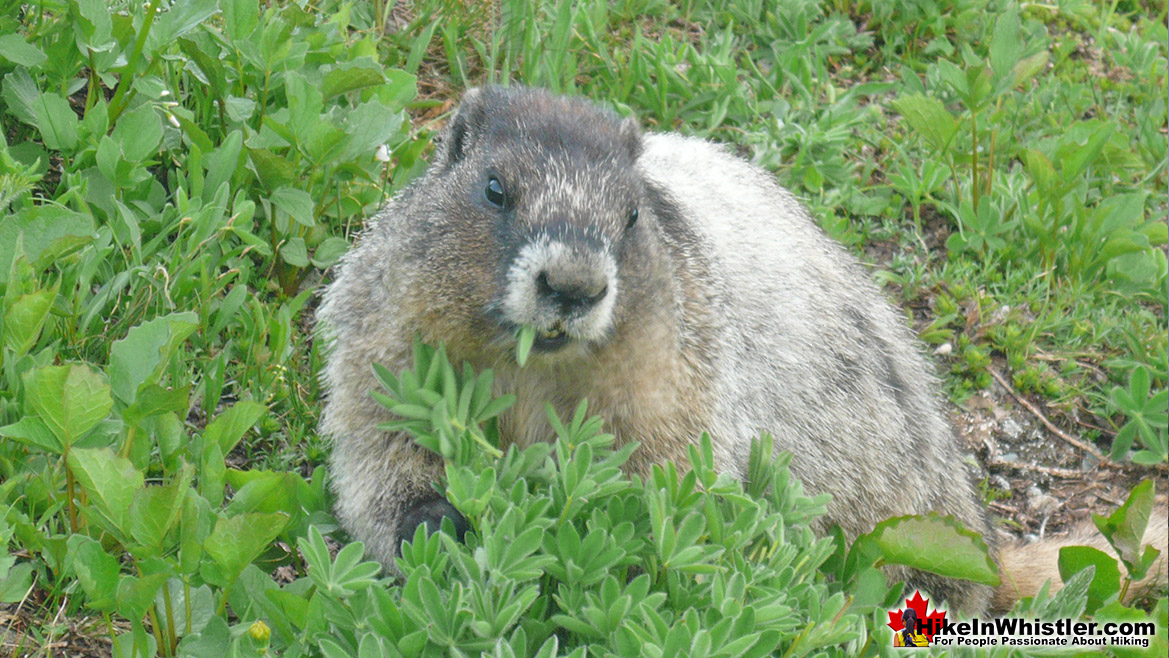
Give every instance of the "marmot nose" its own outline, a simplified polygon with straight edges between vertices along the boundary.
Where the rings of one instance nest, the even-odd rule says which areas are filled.
[[[541,298],[551,301],[563,315],[585,312],[604,299],[608,291],[608,280],[603,274],[574,271],[559,271],[555,269],[549,269],[540,272],[537,278],[537,293]]]

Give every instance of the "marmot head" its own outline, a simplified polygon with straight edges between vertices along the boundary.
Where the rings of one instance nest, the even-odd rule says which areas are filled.
[[[425,339],[444,342],[457,351],[482,354],[513,352],[516,330],[524,325],[537,330],[534,352],[552,360],[586,354],[614,337],[623,318],[640,302],[657,259],[653,196],[635,164],[641,151],[641,136],[633,119],[624,120],[583,100],[557,97],[541,90],[491,87],[470,90],[446,131],[439,153],[418,196],[426,197],[428,224],[422,228],[415,256],[425,260],[424,270],[437,280],[421,282],[419,294],[433,294],[421,328]]]

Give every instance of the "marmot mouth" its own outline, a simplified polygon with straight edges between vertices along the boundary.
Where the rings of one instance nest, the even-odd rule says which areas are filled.
[[[544,352],[556,351],[568,343],[570,339],[563,321],[559,321],[550,328],[538,329],[535,341],[533,343],[533,350]]]

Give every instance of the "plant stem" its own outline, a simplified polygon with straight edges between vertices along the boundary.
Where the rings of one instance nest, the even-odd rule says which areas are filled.
[[[972,139],[972,162],[973,174],[972,197],[973,209],[976,214],[978,213],[978,204],[980,196],[979,181],[979,145],[976,113],[972,111],[971,117]]]
[[[128,99],[124,98],[134,79],[145,41],[155,19],[161,0],[151,0],[146,10],[142,26],[134,44],[132,52],[113,98],[110,103],[110,120],[111,126],[124,110]]]
[[[67,461],[69,450],[67,445],[63,452],[63,462],[65,470],[67,493],[67,506],[69,519],[70,529],[73,534],[79,532],[79,525],[77,509],[74,499],[76,487],[74,477]]]
[[[164,653],[168,655],[173,655],[177,645],[177,639],[175,629],[173,606],[169,585],[164,583],[162,592],[164,601],[167,623],[167,631],[168,649]]]

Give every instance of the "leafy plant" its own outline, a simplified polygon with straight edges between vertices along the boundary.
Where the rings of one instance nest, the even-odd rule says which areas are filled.
[[[1153,481],[1146,480],[1133,489],[1125,503],[1108,516],[1093,515],[1094,524],[1116,553],[1116,559],[1095,548],[1086,546],[1069,546],[1060,549],[1059,566],[1061,578],[1066,581],[1073,575],[1087,569],[1094,570],[1088,590],[1088,612],[1092,613],[1107,605],[1113,610],[1120,610],[1133,584],[1145,578],[1160,552],[1150,544],[1141,549],[1150,517],[1154,512]],[[1117,564],[1123,564],[1126,574],[1122,581]]]
[[[1169,415],[1166,410],[1169,405],[1169,390],[1150,391],[1150,375],[1145,367],[1137,367],[1131,372],[1127,388],[1113,387],[1111,394],[1111,401],[1119,411],[1125,414],[1128,420],[1120,429],[1113,441],[1111,455],[1114,460],[1127,454],[1135,439],[1139,438],[1145,449],[1134,453],[1131,458],[1136,463],[1152,465],[1169,460]]]

